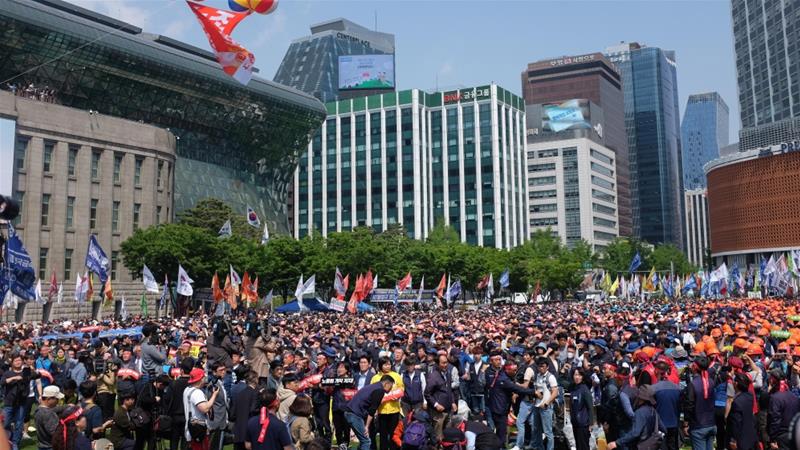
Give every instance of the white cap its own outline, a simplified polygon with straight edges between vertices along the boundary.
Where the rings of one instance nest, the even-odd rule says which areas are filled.
[[[59,386],[51,385],[43,388],[42,398],[50,398],[54,397],[60,399],[64,399],[64,395],[65,394],[61,393]]]

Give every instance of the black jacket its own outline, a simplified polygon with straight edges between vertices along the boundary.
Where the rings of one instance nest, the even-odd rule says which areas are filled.
[[[788,433],[792,419],[800,410],[800,400],[794,393],[787,391],[782,392],[777,392],[770,395],[768,414],[768,430],[771,442],[776,442],[781,435]]]
[[[503,369],[496,369],[490,366],[485,373],[487,398],[487,408],[494,414],[502,415],[507,414],[511,405],[511,398],[513,393],[524,395],[533,395],[534,389],[526,389],[521,387],[512,381],[507,375]]]
[[[752,394],[748,392],[742,392],[737,394],[733,401],[727,423],[727,427],[730,437],[730,441],[736,442],[737,450],[754,450],[758,442],[756,432],[756,424],[753,412],[753,404],[754,400]]]
[[[257,415],[259,411],[258,404],[258,392],[252,387],[248,385],[242,391],[237,394],[235,401],[231,404],[229,420],[233,423],[233,427],[234,443],[245,443],[247,425],[249,418]]]
[[[424,396],[429,408],[433,408],[436,403],[442,406],[448,411],[455,400],[451,389],[452,377],[451,367],[448,366],[444,374],[437,368],[430,372],[427,376]]]
[[[185,415],[183,403],[183,393],[188,385],[189,376],[181,376],[175,380],[166,388],[164,396],[162,400],[164,407],[164,414],[185,419]]]

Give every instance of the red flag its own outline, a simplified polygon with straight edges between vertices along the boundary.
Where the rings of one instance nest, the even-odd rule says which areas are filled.
[[[52,301],[53,296],[57,295],[58,291],[58,288],[56,275],[54,271],[52,273],[49,290],[48,295],[48,301]]]
[[[476,286],[476,290],[480,291],[481,290],[485,289],[488,285],[489,281],[489,275],[485,275],[479,282]]]
[[[435,291],[438,298],[443,298],[445,289],[447,288],[446,274],[443,274],[442,278],[440,282]]]
[[[349,287],[349,282],[350,282],[349,278],[349,274],[348,274],[344,277],[343,282],[344,290],[347,291]]]
[[[396,284],[398,292],[402,293],[403,292],[411,285],[412,281],[412,277],[410,272],[408,272],[406,276],[400,280],[398,280],[397,284]]]
[[[541,292],[540,282],[537,279],[537,281],[533,296],[533,302],[535,302]]]
[[[231,305],[231,308],[235,310],[238,306],[236,289],[234,289],[231,285],[230,279],[230,275],[227,275],[225,285],[223,289],[223,292],[227,302]]]
[[[253,301],[255,296],[252,289],[253,287],[248,273],[245,270],[244,276],[242,282],[242,288],[241,293],[243,301],[247,304]]]
[[[113,291],[111,283],[111,277],[108,277],[104,287],[103,293],[106,301],[109,302],[113,301]]]
[[[251,78],[254,64],[254,55],[245,48],[233,40],[230,36],[233,30],[249,13],[238,13],[214,8],[187,1],[187,3],[200,22],[219,63],[222,67],[224,72],[242,84],[247,85]]]
[[[91,300],[91,299],[93,295],[93,273],[89,271],[88,276],[88,290],[86,296],[86,300],[92,301]]]
[[[224,295],[221,289],[220,291],[218,273],[217,275],[216,271],[212,279],[212,286],[211,284],[212,291],[212,296],[215,302],[218,303],[224,299]]]
[[[367,298],[373,289],[373,275],[370,268],[363,280],[362,293],[362,300]]]
[[[352,294],[348,303],[347,308],[348,312],[355,314],[357,310],[357,305],[361,300],[361,292],[363,288],[363,279],[360,273],[357,277],[354,290]]]

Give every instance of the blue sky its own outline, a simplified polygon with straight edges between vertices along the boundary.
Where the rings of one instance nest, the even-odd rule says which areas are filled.
[[[403,0],[339,1],[280,0],[277,10],[272,15],[248,17],[235,31],[234,38],[254,53],[261,76],[271,79],[292,39],[309,34],[309,25],[333,18],[343,17],[372,28],[377,14],[378,30],[396,34],[396,71],[398,88],[434,89],[438,73],[438,87],[473,86],[493,81],[518,94],[521,90],[520,75],[528,62],[564,55],[574,55],[594,52],[621,41],[633,41],[676,51],[682,117],[688,95],[717,90],[730,108],[731,142],[738,141],[739,118],[729,0],[704,0],[668,1],[632,0],[623,1],[453,0],[411,1]],[[116,0],[110,1],[72,0],[80,5],[137,25],[149,32],[163,34],[207,49],[209,45],[195,18],[183,2],[178,0]],[[207,5],[225,8],[228,0],[204,0]]]

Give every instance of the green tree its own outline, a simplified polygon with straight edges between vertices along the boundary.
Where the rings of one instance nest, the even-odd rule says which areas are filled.
[[[650,255],[652,247],[645,242],[630,238],[620,237],[611,242],[607,247],[600,261],[601,267],[613,274],[622,273],[626,274],[629,272],[630,264],[638,250],[639,251],[642,262],[637,271],[646,271],[651,268]]]
[[[227,220],[231,220],[231,229],[234,236],[243,236],[250,239],[260,239],[262,231],[262,229],[251,226],[247,221],[244,213],[235,213],[231,207],[218,199],[212,198],[206,198],[197,202],[194,207],[183,211],[177,214],[177,219],[179,223],[207,230],[214,236],[218,235],[219,230]]]
[[[685,255],[679,248],[672,244],[661,244],[655,248],[649,257],[652,266],[658,271],[670,270],[672,266],[674,269],[674,273],[682,275],[697,272],[697,267],[690,263]]]

